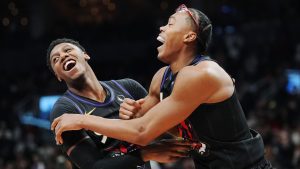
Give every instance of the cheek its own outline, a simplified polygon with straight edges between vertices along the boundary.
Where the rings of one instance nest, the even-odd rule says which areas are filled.
[[[52,65],[53,72],[54,70],[56,72],[58,68],[57,64],[56,64]]]
[[[177,29],[175,29],[175,30],[169,33],[168,38],[168,43],[170,43],[170,45],[177,45],[181,43],[182,43],[182,39],[183,35],[181,31]]]
[[[61,69],[58,64],[54,64],[52,67],[52,69],[56,75],[59,75],[61,71]]]
[[[179,49],[182,43],[181,38],[178,36],[172,36],[168,41],[166,44],[166,47],[167,49],[172,51],[175,50]]]

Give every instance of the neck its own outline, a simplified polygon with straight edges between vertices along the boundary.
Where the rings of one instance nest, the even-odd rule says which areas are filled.
[[[80,96],[81,96],[100,102],[104,102],[104,101],[106,97],[106,93],[103,87],[99,82],[95,74],[89,65],[88,64],[86,73],[85,73],[69,84],[67,84],[69,90],[74,93]]]
[[[194,50],[183,50],[178,53],[177,52],[176,60],[170,63],[170,67],[173,73],[177,73],[179,71],[184,67],[190,64],[196,56],[196,52],[195,54]]]

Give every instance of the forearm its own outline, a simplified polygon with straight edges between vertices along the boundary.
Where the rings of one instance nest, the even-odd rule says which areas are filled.
[[[160,135],[171,128],[178,124],[182,121],[188,117],[190,110],[183,109],[185,103],[176,103],[171,98],[165,99],[147,112],[143,117],[130,120],[119,120],[105,119],[97,116],[89,115],[82,119],[82,124],[81,128],[94,131],[101,134],[106,135],[106,136],[133,143],[139,145],[146,145]],[[163,112],[165,113],[158,113]]]
[[[168,97],[149,110],[143,117],[130,120],[118,120],[106,119],[101,117],[90,115],[85,115],[65,114],[55,119],[51,126],[51,130],[55,130],[56,135],[56,139],[59,143],[63,143],[61,136],[62,132],[69,130],[79,130],[83,128],[87,130],[91,130],[106,136],[140,145],[146,145],[157,137],[163,133],[181,122],[188,117],[193,110],[195,106],[190,104],[188,107],[186,102],[181,99],[175,99]]]
[[[110,119],[106,119],[98,116],[88,115],[84,115],[82,119],[81,120],[81,128],[88,130],[94,131],[103,135],[117,139],[140,145],[143,145],[140,140],[141,140],[143,136],[142,136],[144,128],[142,127],[144,127],[140,121],[142,120],[140,119],[136,119],[130,120],[130,122],[126,120]]]

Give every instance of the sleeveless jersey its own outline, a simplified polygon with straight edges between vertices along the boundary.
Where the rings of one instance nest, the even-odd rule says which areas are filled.
[[[255,165],[263,159],[264,159],[264,145],[261,136],[256,132],[248,128],[247,122],[244,113],[237,97],[236,91],[234,91],[233,95],[224,101],[216,103],[199,105],[191,115],[187,119],[177,126],[178,131],[181,137],[191,140],[195,143],[194,150],[190,152],[194,160],[195,165],[197,169],[241,169],[250,168]],[[167,67],[164,74],[161,85],[161,94],[164,98],[169,96],[172,92],[177,74],[172,74],[170,67]],[[195,58],[189,66],[197,65],[199,62],[207,60],[212,61],[209,57],[200,55]]]

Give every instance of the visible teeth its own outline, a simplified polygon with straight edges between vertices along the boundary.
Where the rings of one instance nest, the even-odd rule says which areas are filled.
[[[158,35],[157,40],[163,43],[166,41],[160,36],[159,37]]]
[[[76,62],[74,60],[70,60],[66,62],[64,66],[64,69],[67,70],[68,69],[68,65]]]

